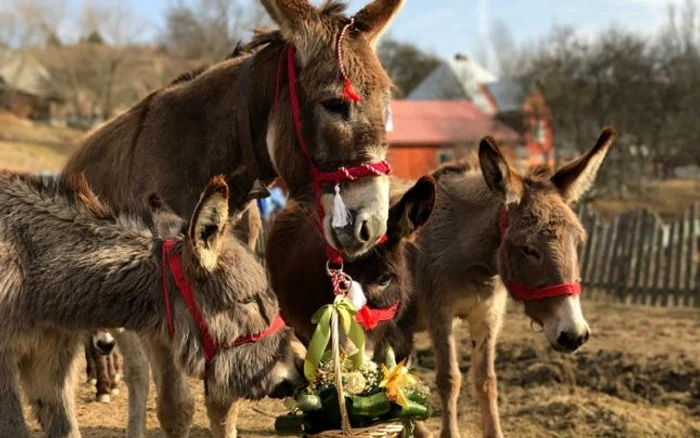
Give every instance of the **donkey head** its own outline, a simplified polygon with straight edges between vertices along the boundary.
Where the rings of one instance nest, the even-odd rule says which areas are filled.
[[[116,345],[116,342],[109,330],[103,329],[97,329],[91,333],[90,338],[91,343],[95,350],[98,354],[107,356],[111,353]]]
[[[510,167],[492,139],[486,138],[480,144],[479,157],[483,175],[490,190],[503,200],[503,209],[501,213],[501,243],[498,256],[500,276],[508,289],[516,298],[524,300],[526,314],[542,327],[548,340],[556,349],[569,352],[576,350],[589,339],[590,329],[582,314],[578,293],[580,289],[580,276],[577,248],[584,243],[585,231],[571,207],[592,185],[614,136],[613,129],[605,129],[594,147],[588,152],[552,175],[548,170],[542,169],[533,171],[523,176]]]
[[[404,0],[376,0],[354,16],[354,24],[345,29],[351,22],[343,13],[345,5],[331,1],[318,9],[305,0],[262,0],[263,5],[279,26],[283,39],[296,47],[295,65],[303,137],[314,165],[323,172],[384,160],[388,144],[385,124],[391,95],[391,82],[381,65],[375,52],[378,40],[402,5]],[[335,184],[323,184],[321,202],[325,239],[339,251],[351,256],[363,253],[373,246],[387,229],[389,182],[387,176],[374,176],[341,183],[340,190],[350,216],[349,224],[338,228],[331,227]],[[289,93],[284,88],[280,94],[280,107],[272,110],[267,135],[268,150],[276,169],[288,184],[292,197],[299,198],[306,194],[311,186],[311,172],[296,140],[295,126],[292,118]],[[353,91],[360,99],[347,98],[344,73],[351,82]]]
[[[266,395],[279,397],[287,395],[304,383],[301,367],[302,358],[292,350],[294,338],[289,328],[272,332],[258,340],[240,344],[240,340],[257,334],[266,333],[279,313],[276,297],[269,288],[265,272],[253,253],[225,228],[239,215],[237,211],[229,218],[228,210],[228,187],[222,177],[215,177],[208,184],[194,212],[181,248],[184,272],[192,285],[201,314],[212,337],[220,347],[206,368],[207,400],[214,402],[230,402],[232,396],[260,398]],[[201,351],[183,360],[190,363],[188,369],[202,371]],[[192,316],[182,305],[179,316],[187,320],[175,324],[193,328]],[[191,337],[178,340],[183,343],[192,343]]]
[[[405,300],[412,289],[411,277],[405,258],[404,248],[407,241],[412,241],[430,217],[435,203],[436,189],[434,179],[429,176],[424,176],[391,205],[387,227],[387,241],[377,246],[367,253],[357,258],[348,261],[345,265],[345,271],[357,282],[361,285],[366,296],[368,306],[372,308],[386,308],[400,300]]]

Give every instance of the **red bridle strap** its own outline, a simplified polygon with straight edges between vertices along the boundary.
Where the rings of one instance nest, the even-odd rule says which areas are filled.
[[[578,295],[582,294],[582,287],[579,282],[565,283],[539,288],[530,288],[521,283],[516,280],[512,280],[508,285],[510,291],[516,299],[526,301],[532,301],[545,299],[559,296]],[[505,238],[508,226],[508,222],[507,207],[503,206],[499,215],[499,228],[502,242]],[[502,249],[502,257],[506,258],[505,251],[505,246]]]
[[[208,363],[221,348],[211,334],[205,321],[198,308],[193,289],[184,272],[181,255],[177,251],[173,251],[176,241],[172,239],[164,239],[162,249],[162,287],[169,333],[172,338],[174,331],[174,325],[167,280],[167,270],[169,269],[179,292],[199,330],[203,343],[205,359]],[[275,333],[286,326],[281,316],[277,315],[269,326],[262,332],[256,334],[238,337],[227,346],[237,346],[258,341]]]

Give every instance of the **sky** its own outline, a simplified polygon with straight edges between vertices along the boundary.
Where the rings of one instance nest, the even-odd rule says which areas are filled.
[[[442,57],[451,56],[458,52],[474,55],[479,52],[489,54],[488,41],[489,29],[496,20],[503,23],[509,28],[517,44],[531,44],[549,33],[553,25],[571,25],[581,32],[591,34],[614,25],[645,33],[653,33],[665,19],[668,3],[680,3],[684,0],[437,0],[406,0],[406,4],[387,34],[396,39],[411,42]],[[130,1],[137,18],[145,23],[144,37],[156,33],[163,25],[164,11],[177,0],[120,0],[126,3]],[[349,0],[350,12],[358,11],[369,0]],[[68,0],[77,4],[78,0]]]

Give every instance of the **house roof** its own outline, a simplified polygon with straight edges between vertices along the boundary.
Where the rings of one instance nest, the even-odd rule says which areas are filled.
[[[481,85],[497,81],[497,77],[489,72],[475,61],[463,55],[459,55],[441,62],[407,97],[407,99],[416,100],[466,99],[473,101],[478,107],[487,112],[493,111],[491,105],[481,89]]]
[[[495,120],[481,110],[472,102],[465,100],[397,100],[392,102],[393,130],[389,132],[389,143],[395,146],[418,145],[438,145],[471,142],[476,142],[487,135],[493,135],[498,141],[516,142],[519,137],[517,133],[503,124]]]
[[[522,110],[524,104],[528,96],[530,88],[524,79],[510,77],[502,79],[496,82],[484,84],[484,87],[491,97],[496,105],[498,113],[503,113]]]
[[[46,68],[35,58],[28,54],[20,52],[0,49],[0,77],[5,84],[10,88],[29,94],[45,97],[53,97],[56,95],[52,87],[52,77]]]

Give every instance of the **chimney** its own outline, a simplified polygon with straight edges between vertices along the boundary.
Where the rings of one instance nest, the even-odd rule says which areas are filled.
[[[459,52],[455,54],[454,59],[457,61],[466,61],[468,60],[468,56],[463,52]]]

